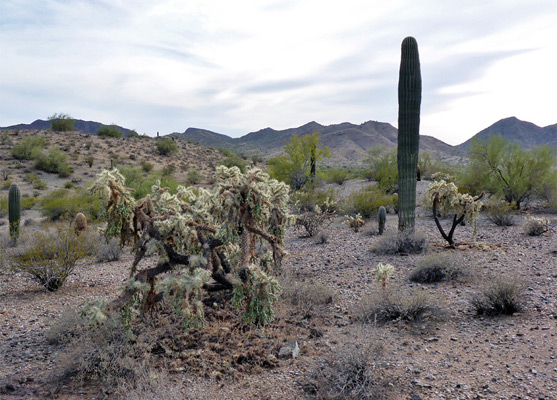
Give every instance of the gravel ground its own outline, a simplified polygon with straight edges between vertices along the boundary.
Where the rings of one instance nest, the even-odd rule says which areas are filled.
[[[523,217],[518,217],[516,226],[499,228],[480,216],[475,246],[472,226],[459,226],[455,233],[457,249],[447,249],[428,212],[419,211],[416,226],[426,238],[431,252],[448,254],[467,273],[457,281],[428,284],[411,283],[408,277],[423,255],[381,256],[371,253],[370,248],[382,238],[375,234],[376,222],[372,220],[357,234],[337,220],[327,230],[327,242],[321,245],[313,238],[300,238],[295,231],[289,231],[286,246],[291,255],[282,266],[291,281],[282,281],[284,286],[297,280],[326,286],[336,293],[332,304],[310,311],[314,318],[299,319],[284,305],[278,320],[307,324],[321,333],[315,338],[297,337],[301,352],[298,358],[280,361],[279,367],[253,375],[246,375],[223,383],[186,374],[171,374],[171,380],[185,399],[296,399],[305,397],[301,385],[312,368],[318,366],[327,358],[343,352],[351,344],[381,344],[383,357],[381,376],[385,381],[386,399],[557,399],[557,244],[555,232],[557,224],[556,215],[545,215],[551,222],[552,231],[538,237],[527,236],[523,231]],[[26,276],[0,270],[0,398],[47,398],[44,388],[57,361],[57,350],[46,343],[45,332],[64,311],[86,301],[97,298],[114,298],[127,275],[132,258],[126,255],[121,261],[102,264],[87,262],[80,264],[64,286],[57,293],[48,293]],[[374,280],[371,271],[379,262],[392,264],[395,268],[387,287],[394,292],[413,290],[426,293],[440,310],[434,317],[411,323],[402,321],[363,325],[354,318],[365,298],[383,290]],[[524,285],[524,310],[511,316],[491,318],[475,315],[470,301],[481,288],[497,279],[508,279]],[[97,393],[86,388],[77,392],[64,392],[56,398],[99,398]],[[387,217],[387,234],[396,232],[397,216],[390,213]],[[343,186],[342,191],[352,190],[352,186]]]

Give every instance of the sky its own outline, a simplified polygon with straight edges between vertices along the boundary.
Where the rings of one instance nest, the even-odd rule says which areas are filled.
[[[553,0],[379,0],[78,0],[1,0],[0,5],[0,127],[29,122],[63,112],[75,118],[115,124],[153,136],[185,131],[189,127],[201,128],[236,137],[268,127],[278,130],[300,126],[312,121],[325,125],[346,122],[359,124],[372,119],[397,126],[398,110],[397,90],[401,40],[410,35],[416,38],[419,48],[422,79],[421,134],[433,136],[450,144],[459,144],[500,119],[513,116],[543,126],[557,124],[557,1]]]

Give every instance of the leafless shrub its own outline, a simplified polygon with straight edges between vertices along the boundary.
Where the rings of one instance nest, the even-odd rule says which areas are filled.
[[[338,350],[332,355],[326,359],[318,366],[310,371],[301,384],[308,398],[324,400],[334,400],[349,399],[358,400],[377,399],[382,397],[382,390],[385,380],[382,350],[379,346],[374,347],[359,345],[347,345],[343,348]]]
[[[286,300],[286,301],[299,310],[304,312],[308,312],[314,308],[319,306],[333,303],[336,296],[335,290],[329,287],[319,283],[302,282],[291,276],[284,278],[282,297]]]
[[[103,239],[98,248],[96,258],[97,262],[109,262],[116,261],[120,260],[122,253],[122,249],[119,240],[115,238],[112,238],[107,241]]]

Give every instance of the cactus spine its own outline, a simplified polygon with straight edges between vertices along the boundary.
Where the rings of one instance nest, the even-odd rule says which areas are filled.
[[[9,226],[10,236],[12,239],[15,245],[19,236],[19,230],[21,213],[20,200],[20,191],[19,187],[16,183],[12,183],[9,189],[8,200]]]
[[[385,227],[386,219],[386,210],[384,206],[380,206],[379,208],[378,217],[378,231],[379,235],[382,235],[384,231]]]
[[[397,155],[399,196],[398,200],[399,212],[399,231],[414,231],[416,195],[416,183],[419,141],[419,131],[421,96],[421,79],[419,55],[417,41],[412,37],[408,37],[403,40],[401,48],[401,61],[399,75],[398,97],[399,103],[398,130],[398,150]]]

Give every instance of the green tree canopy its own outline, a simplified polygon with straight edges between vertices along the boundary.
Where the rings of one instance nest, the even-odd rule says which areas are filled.
[[[74,119],[70,115],[62,113],[56,113],[49,117],[48,116],[48,120],[51,121],[51,130],[58,132],[70,131],[74,130]]]
[[[311,179],[312,169],[312,159],[314,164],[325,157],[330,158],[330,152],[328,147],[318,147],[319,143],[319,133],[318,132],[300,137],[294,134],[284,148],[284,155],[273,157],[268,161],[269,168],[269,172],[273,178],[286,183],[296,190],[300,189]]]
[[[528,150],[515,143],[506,140],[500,135],[490,136],[489,141],[481,141],[475,140],[471,143],[469,151],[470,164],[466,171],[463,182],[468,188],[476,192],[484,190],[494,194],[500,194],[508,203],[515,203],[518,208],[533,195],[541,191],[551,177],[552,171],[556,164],[555,151],[547,146],[541,146]]]

